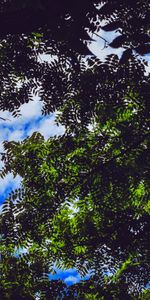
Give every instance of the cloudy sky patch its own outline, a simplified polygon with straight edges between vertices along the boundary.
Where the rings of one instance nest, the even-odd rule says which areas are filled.
[[[32,135],[36,131],[40,132],[44,136],[45,140],[52,136],[56,135],[60,135],[64,133],[64,126],[57,126],[55,122],[55,114],[44,116],[42,114],[42,103],[39,98],[35,98],[34,101],[30,101],[30,102],[22,105],[20,111],[20,116],[15,118],[14,118],[10,112],[6,111],[0,111],[0,117],[5,118],[7,121],[0,119],[0,152],[4,153],[3,144],[4,141],[22,141],[27,137]],[[21,178],[18,176],[14,179],[12,174],[8,174],[4,179],[0,178],[0,205],[8,195],[13,189],[18,188],[21,182]],[[3,164],[0,160],[0,170],[3,166]]]
[[[58,279],[62,280],[69,286],[73,284],[75,284],[81,281],[82,280],[88,280],[90,277],[92,273],[89,272],[86,276],[82,277],[81,276],[77,271],[76,269],[61,270],[57,269],[56,272],[57,273],[53,275],[49,275],[49,277],[51,280],[55,280]]]

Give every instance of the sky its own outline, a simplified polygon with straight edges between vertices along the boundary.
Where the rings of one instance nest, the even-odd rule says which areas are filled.
[[[21,141],[31,134],[36,131],[40,132],[46,139],[55,135],[59,135],[63,134],[65,130],[63,126],[57,126],[55,123],[55,114],[48,115],[46,116],[42,116],[42,102],[38,97],[34,97],[32,102],[31,100],[28,104],[23,104],[20,109],[20,117],[14,118],[10,112],[6,111],[0,111],[0,117],[8,119],[6,121],[0,120],[0,152],[3,152],[3,141]],[[8,195],[13,189],[18,188],[21,183],[21,178],[18,176],[13,178],[12,174],[9,174],[3,179],[0,178],[0,211],[2,208],[2,204]],[[121,47],[120,49],[104,48],[104,40],[98,37],[94,36],[92,37],[96,40],[89,45],[89,49],[98,57],[103,61],[107,55],[112,53],[117,54],[120,58],[123,50]],[[74,270],[67,270],[63,273],[61,270],[57,270],[57,274],[50,278],[54,279],[59,278],[64,280],[68,285],[79,282],[81,278],[77,271],[73,269]],[[105,33],[102,31],[98,34],[103,37],[111,43],[112,39],[118,35],[117,33]],[[150,55],[144,58],[149,60],[149,65],[147,69],[147,74],[150,70]],[[43,60],[47,60],[47,56],[43,56]],[[0,170],[3,165],[0,160]]]
[[[81,277],[81,276],[77,271],[76,269],[69,269],[62,272],[62,271],[57,269],[55,275],[50,275],[49,278],[53,280],[58,279],[64,280],[63,281],[67,284],[65,285],[71,286],[69,285],[75,284],[81,281],[82,280],[88,280],[90,278],[91,274],[92,273],[88,273],[85,277]]]

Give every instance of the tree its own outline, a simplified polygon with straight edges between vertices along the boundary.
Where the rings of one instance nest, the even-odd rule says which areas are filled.
[[[2,243],[1,247],[2,289],[3,300],[17,298],[34,299],[38,296],[42,299],[68,299],[69,297],[82,299],[139,299],[148,297],[149,293],[145,288],[148,282],[149,266],[148,261],[149,249],[148,245],[149,195],[149,108],[148,104],[149,94],[149,76],[145,74],[145,66],[132,51],[142,54],[149,53],[148,27],[148,1],[116,1],[105,1],[99,11],[100,21],[105,20],[110,24],[104,25],[103,30],[121,29],[121,36],[110,44],[114,47],[127,46],[120,62],[117,56],[109,55],[104,63],[92,57],[85,60],[80,54],[87,54],[87,47],[81,43],[80,39],[88,39],[84,29],[89,26],[93,31],[100,28],[88,14],[89,6],[92,14],[97,14],[90,1],[70,6],[68,0],[64,6],[58,6],[56,24],[43,21],[50,1],[39,1],[36,8],[33,2],[24,1],[24,7],[17,1],[5,1],[1,10],[1,22],[9,25],[14,18],[12,12],[15,3],[16,14],[20,8],[31,25],[23,29],[20,22],[9,30],[11,26],[4,27],[3,35],[10,34],[1,41],[1,74],[4,78],[1,82],[1,109],[7,108],[12,111],[31,98],[32,94],[37,92],[45,101],[44,113],[48,113],[57,110],[61,110],[57,120],[66,126],[66,135],[44,141],[43,137],[37,133],[20,143],[4,142],[5,152],[2,158],[5,165],[1,173],[2,178],[9,172],[22,177],[21,188],[12,192],[6,200],[1,217],[1,231]],[[54,271],[54,263],[59,267],[75,267],[84,275],[90,267],[95,271],[90,280],[68,288],[61,282],[54,283],[48,280],[48,274]],[[39,53],[57,54],[57,58],[49,63],[39,63]],[[69,36],[60,38],[61,31],[69,32]],[[70,31],[79,25],[76,36]],[[65,15],[69,12],[70,19],[65,20]],[[139,17],[138,30],[134,26]],[[18,25],[20,24],[20,32],[15,32]],[[77,41],[77,49],[74,44],[74,35]],[[16,85],[20,79],[20,88]],[[9,13],[10,19],[4,17]],[[61,1],[55,1],[56,6]],[[39,20],[39,15],[44,17]],[[93,128],[89,130],[91,123]]]

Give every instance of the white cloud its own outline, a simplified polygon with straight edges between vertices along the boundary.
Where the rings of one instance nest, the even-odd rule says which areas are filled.
[[[11,141],[19,141],[23,139],[24,133],[22,130],[18,130],[11,132],[9,135],[8,140]]]
[[[62,126],[57,126],[55,123],[55,114],[52,115],[54,116],[48,117],[47,117],[42,120],[29,130],[29,135],[31,135],[34,131],[38,131],[39,132],[43,135],[45,139],[49,138],[51,136],[58,135],[62,135],[64,132],[64,127]]]
[[[38,97],[34,97],[33,100],[28,103],[23,104],[21,107],[20,114],[21,114],[20,119],[27,120],[35,118],[40,115],[41,115],[41,112],[43,104]]]
[[[67,277],[64,279],[64,282],[69,285],[78,283],[79,282],[82,280],[88,280],[93,273],[92,271],[90,272],[89,270],[89,272],[85,277],[81,277],[79,273],[78,274],[76,269],[76,272],[73,273],[77,273],[73,275],[71,274]],[[70,269],[69,272],[72,273]],[[65,273],[66,275],[66,270]]]
[[[75,276],[69,276],[66,278],[65,278],[64,282],[67,284],[72,283],[70,284],[75,284],[79,282],[81,280],[79,275]]]
[[[42,134],[43,134],[45,138],[47,138],[51,136],[63,134],[64,132],[64,127],[62,126],[57,126],[55,123],[55,117],[56,113],[50,114],[52,115],[42,116],[42,102],[38,99],[40,98],[35,98],[34,101],[30,101],[30,102],[22,105],[20,111],[21,116],[14,118],[9,112],[5,111],[1,111],[0,113],[0,117],[8,119],[6,121],[0,120],[0,142],[4,141],[5,140],[13,140],[18,141],[22,140],[27,136],[31,135],[34,131],[38,131]]]
[[[5,199],[8,195],[8,194],[10,191],[19,187],[21,183],[21,178],[18,174],[14,179],[13,174],[9,173],[9,174],[4,177],[4,178],[0,180],[0,202],[4,201],[2,200]]]
[[[41,112],[43,104],[42,101],[40,101],[39,97],[33,97],[33,100],[31,100],[27,103],[22,104],[20,108],[20,116],[15,118],[12,115],[9,111],[0,111],[0,117],[8,119],[10,119],[5,122],[6,123],[10,125],[10,122],[14,124],[22,121],[24,120],[28,121],[26,120],[34,118],[37,116],[41,115]],[[0,124],[1,124],[5,121],[1,120],[0,119]]]

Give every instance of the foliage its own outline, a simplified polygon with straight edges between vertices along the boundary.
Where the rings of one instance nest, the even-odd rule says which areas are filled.
[[[67,0],[63,1],[58,0],[53,2],[49,0],[36,0],[28,1],[9,0],[0,2],[0,15],[1,35],[0,51],[1,69],[0,75],[1,81],[0,90],[1,94],[0,109],[5,110],[9,110],[16,115],[20,105],[31,100],[33,93],[44,97],[44,112],[48,113],[64,107],[64,100],[72,98],[72,91],[66,77],[66,71],[75,73],[72,80],[76,80],[77,75],[80,71],[79,69],[78,56],[92,55],[87,46],[87,41],[92,39],[101,29],[106,31],[117,30],[120,35],[109,45],[118,48],[123,46],[125,50],[120,62],[123,64],[134,57],[135,52],[141,55],[149,53],[149,31],[150,27],[149,20],[149,1],[142,0],[128,1],[119,0],[103,1],[93,0],[79,1],[71,2]],[[41,54],[47,54],[58,58],[54,64],[53,59],[48,63],[41,62]],[[58,86],[58,79],[63,84],[63,91]],[[53,93],[58,94],[59,98],[59,104],[57,99],[52,97]],[[89,113],[88,107],[85,107],[85,115]],[[95,8],[99,5],[103,5],[101,9]],[[65,74],[62,76],[62,67]],[[102,23],[107,23],[104,27]],[[109,71],[106,68],[105,73]],[[68,67],[68,59],[70,67]],[[67,87],[67,95],[65,92]]]
[[[126,283],[126,290],[136,295],[147,285],[149,270],[148,257],[149,253],[147,244],[148,238],[149,203],[149,154],[148,150],[149,144],[148,121],[145,117],[144,101],[141,103],[143,110],[136,98],[128,97],[123,99],[124,107],[116,106],[112,114],[112,106],[110,115],[106,114],[105,109],[101,111],[101,122],[96,122],[92,131],[85,129],[74,135],[69,133],[57,138],[52,138],[45,142],[39,133],[34,133],[31,137],[20,143],[10,142],[5,142],[4,146],[6,151],[3,157],[5,164],[2,176],[12,171],[15,177],[18,173],[22,178],[22,187],[11,194],[4,206],[4,214],[2,218],[2,231],[4,235],[4,243],[12,247],[27,248],[29,257],[41,250],[40,257],[44,258],[45,269],[48,263],[47,273],[52,271],[52,267],[55,261],[57,267],[76,267],[84,275],[91,267],[99,280],[99,285],[104,285],[105,279],[107,284]]]
[[[34,299],[38,296],[40,300],[55,299],[148,299],[149,291],[145,289],[148,283],[149,265],[148,225],[150,209],[149,198],[149,106],[150,78],[145,72],[145,62],[140,60],[138,54],[143,55],[149,53],[149,1],[82,1],[70,4],[68,0],[62,2],[58,0],[51,5],[52,1],[29,1],[10,0],[1,2],[0,11],[0,23],[2,28],[0,50],[1,68],[0,75],[2,79],[0,87],[1,97],[0,108],[10,110],[16,115],[21,104],[29,101],[35,94],[41,97],[44,102],[43,114],[59,110],[57,122],[65,125],[66,131],[63,136],[51,138],[47,141],[37,132],[22,142],[4,142],[5,151],[2,157],[5,166],[1,171],[2,178],[11,172],[22,177],[21,187],[10,194],[4,203],[1,218],[1,292],[3,300],[23,299]],[[123,46],[125,50],[120,61],[116,55],[109,55],[104,62],[92,57],[84,57],[90,53],[84,41],[101,28],[106,31],[119,30],[120,36],[111,42],[110,46],[116,48]],[[48,276],[57,268],[65,268],[76,267],[83,276],[92,268],[93,274],[90,279],[69,287],[60,281],[50,281]],[[50,62],[41,62],[40,55],[45,53],[51,55]],[[104,4],[98,9],[94,4]]]

